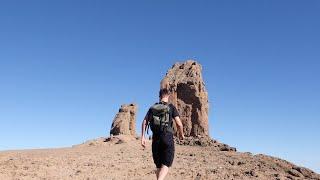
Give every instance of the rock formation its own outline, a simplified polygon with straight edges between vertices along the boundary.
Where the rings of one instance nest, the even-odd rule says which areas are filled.
[[[136,132],[135,133],[135,129],[137,106],[136,104],[131,104],[127,105],[126,104],[122,105],[114,119],[111,127],[110,134],[113,135],[121,135],[119,134],[126,135],[131,135],[135,136]]]
[[[196,146],[207,147],[211,147],[216,150],[219,151],[231,151],[235,152],[238,150],[234,147],[232,147],[226,144],[218,142],[218,141],[205,136],[206,137],[185,137],[185,139],[184,140],[180,140],[177,138],[174,139],[176,144],[182,145],[185,146]]]
[[[184,126],[184,132],[186,136],[190,136],[194,137],[201,136],[209,136],[208,123],[208,110],[209,106],[208,101],[208,94],[206,90],[204,82],[202,78],[202,66],[194,60],[189,60],[183,63],[177,63],[173,65],[161,82],[160,88],[168,88],[171,92],[170,103],[174,104],[177,108],[180,114],[180,117]]]

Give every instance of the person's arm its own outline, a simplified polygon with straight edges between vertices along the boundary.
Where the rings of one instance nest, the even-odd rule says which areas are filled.
[[[145,132],[147,124],[146,125],[146,120],[145,118],[142,122],[142,126],[141,129],[142,127],[141,132],[141,137],[145,137]]]
[[[141,144],[144,149],[146,147],[145,132],[147,124],[147,120],[148,114],[147,114],[142,122],[141,131]]]
[[[180,118],[178,117],[180,116],[177,116],[174,118],[177,126],[178,131],[178,135],[182,141],[185,137],[184,136],[183,128],[183,125]]]

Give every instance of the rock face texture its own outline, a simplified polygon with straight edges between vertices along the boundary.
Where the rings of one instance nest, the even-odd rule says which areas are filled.
[[[170,90],[171,94],[169,102],[175,105],[180,113],[180,117],[184,126],[184,130],[185,136],[190,136],[194,137],[203,136],[209,136],[208,125],[208,110],[209,106],[208,99],[208,94],[202,76],[202,66],[194,60],[189,60],[183,63],[177,63],[173,65],[171,69],[169,69],[166,75],[163,79],[160,84],[160,88],[165,88]]]
[[[137,105],[135,104],[131,104],[127,105],[126,104],[122,105],[114,119],[111,127],[110,134],[113,135],[121,135],[119,134],[126,135],[131,135],[135,136],[136,132],[135,133],[136,119]]]

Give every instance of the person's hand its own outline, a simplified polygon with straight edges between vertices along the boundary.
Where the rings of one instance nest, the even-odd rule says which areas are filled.
[[[180,134],[180,140],[184,140],[185,137],[184,134]]]
[[[144,149],[146,146],[146,139],[143,137],[141,137],[141,145]]]

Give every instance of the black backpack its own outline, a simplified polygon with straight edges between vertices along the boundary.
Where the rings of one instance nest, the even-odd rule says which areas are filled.
[[[156,134],[164,132],[169,132],[173,133],[172,123],[170,119],[170,108],[169,104],[163,103],[155,103],[150,109],[149,122],[147,128],[147,130],[149,126],[154,134]]]

